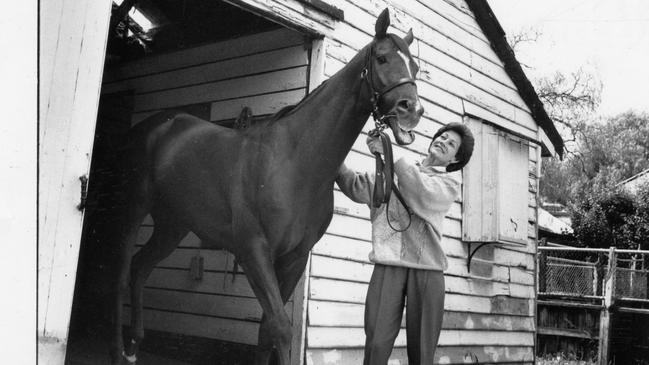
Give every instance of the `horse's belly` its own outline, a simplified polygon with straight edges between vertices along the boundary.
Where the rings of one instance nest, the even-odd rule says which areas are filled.
[[[278,209],[274,211],[268,211],[264,217],[264,226],[268,237],[277,247],[278,255],[298,249],[302,251],[309,251],[313,246],[323,235],[331,220],[333,212],[333,191],[328,194],[314,194],[304,199],[290,199]]]

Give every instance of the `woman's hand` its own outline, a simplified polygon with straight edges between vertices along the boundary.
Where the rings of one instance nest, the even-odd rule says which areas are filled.
[[[377,153],[383,154],[384,153],[382,144],[381,140],[377,135],[376,137],[372,136],[368,136],[366,142],[370,151],[372,154]]]

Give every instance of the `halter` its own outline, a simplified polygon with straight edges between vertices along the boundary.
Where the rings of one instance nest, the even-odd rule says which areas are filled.
[[[366,58],[365,67],[361,72],[361,78],[367,81],[371,94],[370,100],[372,104],[372,115],[375,122],[375,129],[368,134],[380,138],[385,156],[385,164],[379,153],[374,153],[375,157],[376,167],[374,188],[372,200],[372,205],[377,208],[383,203],[387,204],[386,211],[386,215],[389,226],[394,230],[398,232],[402,232],[408,229],[412,221],[413,210],[406,203],[397,187],[393,181],[394,173],[393,166],[392,145],[389,136],[383,131],[387,126],[386,119],[389,117],[397,117],[394,113],[381,114],[379,107],[379,101],[383,95],[397,87],[407,84],[412,84],[416,86],[415,81],[412,77],[404,77],[391,84],[387,85],[378,91],[375,86],[373,80],[374,67],[372,58],[375,41],[371,44]],[[389,203],[392,191],[396,195],[400,202],[407,211],[410,219],[406,227],[402,229],[395,228],[390,221],[389,214]],[[397,44],[392,38],[391,34],[390,36],[392,41]]]
[[[370,100],[372,104],[372,115],[375,121],[377,128],[381,125],[381,129],[384,129],[386,125],[385,120],[388,117],[395,117],[395,113],[382,114],[379,110],[379,102],[382,96],[395,88],[405,84],[411,84],[416,86],[415,80],[411,77],[404,77],[391,84],[385,86],[381,89],[378,89],[374,84],[373,78],[374,68],[372,60],[374,52],[374,45],[377,41],[373,41],[370,45],[369,53],[367,51],[365,66],[361,72],[361,78],[367,82],[371,93]],[[396,45],[398,44],[393,40],[392,35],[388,35],[392,41]]]

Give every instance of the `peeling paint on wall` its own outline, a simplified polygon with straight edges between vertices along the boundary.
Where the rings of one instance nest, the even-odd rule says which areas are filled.
[[[341,358],[341,354],[337,350],[333,350],[323,354],[323,360],[325,364],[336,364],[340,362]]]
[[[474,327],[474,322],[471,316],[467,316],[467,319],[465,323],[465,328],[468,329],[473,329]]]

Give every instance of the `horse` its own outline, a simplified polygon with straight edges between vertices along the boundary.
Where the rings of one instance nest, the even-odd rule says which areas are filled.
[[[255,356],[255,364],[267,364],[274,356],[280,365],[288,365],[292,334],[290,321],[284,307],[305,269],[310,250],[326,231],[333,214],[333,185],[339,168],[370,115],[391,129],[397,143],[406,145],[414,140],[413,131],[423,113],[414,80],[418,69],[408,49],[413,40],[412,29],[402,38],[386,31],[390,22],[388,8],[377,17],[374,38],[341,69],[294,106],[279,112],[273,117],[241,129],[225,128],[181,112],[165,111],[149,117],[133,127],[129,135],[128,160],[131,173],[126,185],[128,204],[122,215],[115,283],[114,325],[110,349],[113,363],[135,362],[138,345],[143,340],[142,290],[145,282],[157,263],[172,253],[182,239],[191,231],[202,240],[232,253],[243,270],[263,310],[258,336],[258,350]],[[148,213],[154,219],[154,231],[146,244],[131,258],[139,227]],[[125,348],[122,334],[122,293],[130,289],[131,302],[130,338]]]

